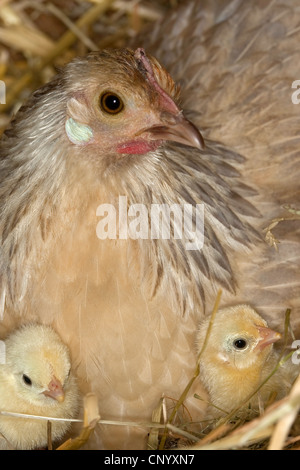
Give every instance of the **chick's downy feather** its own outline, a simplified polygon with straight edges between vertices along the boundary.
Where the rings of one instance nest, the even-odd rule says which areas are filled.
[[[280,334],[269,328],[266,322],[254,309],[247,305],[238,305],[218,311],[209,330],[211,318],[207,317],[199,326],[199,331],[197,337],[197,346],[200,357],[200,378],[209,394],[209,401],[212,405],[209,412],[212,416],[225,416],[234,410],[240,415],[247,415],[259,413],[259,405],[266,406],[271,397],[279,399],[287,394],[299,372],[298,366],[292,362],[291,358],[278,369],[275,374],[271,375],[280,360],[279,351],[274,350],[273,344],[281,338]]]
[[[48,417],[50,421],[54,418],[70,419],[77,415],[79,399],[77,384],[71,368],[69,352],[67,348],[53,329],[49,326],[30,324],[22,327],[10,334],[5,341],[5,360],[0,366],[0,411]],[[12,448],[20,450],[26,450],[47,447],[47,420],[0,415],[0,432],[4,438],[8,448]],[[62,437],[70,427],[70,421],[52,421],[52,438],[55,442]]]
[[[295,319],[299,310],[300,259],[299,222],[281,222],[274,233],[281,242],[277,251],[265,244],[263,230],[274,217],[289,216],[282,204],[296,204],[299,199],[299,142],[298,109],[291,101],[291,84],[296,75],[299,55],[299,15],[295,15],[296,0],[264,2],[252,8],[244,1],[215,2],[193,1],[152,30],[151,35],[138,42],[147,49],[104,51],[75,60],[64,68],[54,80],[36,92],[19,112],[0,143],[1,304],[6,306],[1,326],[4,330],[19,322],[19,318],[53,324],[71,350],[82,390],[97,392],[102,418],[137,420],[149,419],[162,394],[177,400],[194,372],[196,360],[193,346],[198,322],[205,309],[211,309],[218,288],[223,287],[223,302],[250,302],[275,323],[287,306],[293,307]],[[100,218],[98,208],[114,207],[117,233],[124,220],[119,215],[119,196],[125,196],[127,208],[147,207],[149,216],[152,205],[159,204],[165,207],[204,204],[204,243],[202,249],[187,250],[188,235],[144,239],[116,238],[98,239],[97,228]],[[116,448],[143,448],[148,430],[102,426],[90,446]],[[196,422],[202,416],[198,401],[193,398],[194,388],[185,404]],[[175,82],[150,53],[170,71]]]

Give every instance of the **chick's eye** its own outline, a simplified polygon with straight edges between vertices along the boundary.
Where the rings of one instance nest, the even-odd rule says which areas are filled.
[[[246,348],[247,346],[247,341],[244,339],[238,339],[236,340],[235,340],[233,344],[235,348],[241,350]]]
[[[27,385],[31,386],[32,385],[32,381],[31,380],[27,375],[23,374],[22,378],[24,383]]]
[[[100,106],[103,111],[109,114],[116,114],[120,113],[123,109],[124,108],[124,104],[121,98],[115,94],[111,92],[106,92],[101,95],[100,102]]]

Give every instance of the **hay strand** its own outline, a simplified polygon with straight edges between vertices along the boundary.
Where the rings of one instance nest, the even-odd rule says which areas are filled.
[[[27,72],[7,90],[6,103],[2,105],[1,110],[5,111],[10,108],[13,103],[24,88],[30,85],[36,74],[40,74],[45,67],[53,62],[56,57],[61,55],[65,51],[70,48],[77,38],[73,31],[68,30],[55,45],[33,68],[33,70]],[[76,28],[80,29],[85,27],[96,21],[98,17],[106,11],[110,7],[114,0],[102,0],[102,2],[90,8],[76,23]]]

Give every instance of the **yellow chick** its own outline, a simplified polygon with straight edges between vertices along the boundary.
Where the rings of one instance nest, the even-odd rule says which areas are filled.
[[[280,339],[281,335],[269,328],[266,322],[257,312],[247,305],[239,305],[223,309],[217,313],[212,326],[205,349],[200,356],[200,378],[209,395],[211,406],[209,411],[213,417],[224,415],[223,410],[228,413],[241,407],[238,414],[249,413],[249,404],[253,412],[257,412],[259,402],[266,404],[272,392],[275,392],[278,399],[285,396],[298,372],[297,368],[290,360],[280,368],[252,398],[248,399],[269,375],[278,363],[278,353],[273,350],[273,344]],[[206,318],[201,324],[197,338],[197,346],[200,354],[206,335],[210,318]]]
[[[5,363],[0,364],[0,411],[14,412],[18,413],[69,419],[75,417],[78,409],[78,391],[75,378],[71,371],[71,366],[68,348],[63,343],[54,330],[49,326],[30,324],[22,327],[11,334],[5,341]],[[27,418],[18,418],[10,416],[0,415],[0,432],[7,442],[9,447],[20,450],[26,450],[47,447],[47,421]],[[60,421],[52,421],[52,440],[56,441],[63,436],[70,426],[70,422]]]

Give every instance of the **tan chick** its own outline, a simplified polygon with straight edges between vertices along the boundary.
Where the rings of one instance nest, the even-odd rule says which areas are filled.
[[[281,338],[280,334],[269,328],[266,322],[257,312],[247,305],[239,305],[223,309],[218,312],[213,322],[206,346],[200,356],[200,378],[209,395],[209,400],[212,405],[209,410],[211,416],[219,416],[224,415],[223,410],[228,413],[241,407],[238,414],[243,415],[249,412],[249,403],[253,412],[258,411],[258,404],[266,404],[275,391],[276,400],[286,395],[293,381],[298,373],[298,369],[290,360],[280,367],[277,371],[256,394],[256,390],[270,374],[278,363],[279,355],[273,348],[273,344]],[[199,354],[203,346],[210,318],[207,318],[201,323],[197,339],[197,345]],[[252,394],[256,395],[249,400]]]
[[[68,350],[54,330],[48,326],[33,324],[29,324],[13,332],[5,341],[5,363],[0,365],[0,411],[10,412],[67,419],[75,417],[78,409],[78,391],[75,378],[71,371],[71,364]],[[47,446],[47,421],[43,420],[0,415],[0,432],[8,443],[8,447],[20,450],[43,448]],[[52,440],[55,441],[61,438],[70,427],[70,423],[63,421],[52,421]]]

